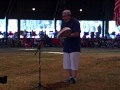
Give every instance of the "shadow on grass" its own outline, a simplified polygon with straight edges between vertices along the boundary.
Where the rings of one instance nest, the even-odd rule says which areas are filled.
[[[54,83],[46,84],[46,86],[48,89],[49,90],[57,90],[61,88],[65,88],[69,86],[71,84],[68,83],[60,82],[56,82]]]

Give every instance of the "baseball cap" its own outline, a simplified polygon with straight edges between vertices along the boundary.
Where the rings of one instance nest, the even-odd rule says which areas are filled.
[[[62,13],[62,15],[71,15],[71,11],[69,10],[64,10]]]

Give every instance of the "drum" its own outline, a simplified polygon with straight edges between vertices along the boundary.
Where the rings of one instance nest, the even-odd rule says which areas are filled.
[[[63,29],[58,32],[57,37],[59,39],[63,39],[69,37],[71,33],[71,28],[67,27],[64,27]]]

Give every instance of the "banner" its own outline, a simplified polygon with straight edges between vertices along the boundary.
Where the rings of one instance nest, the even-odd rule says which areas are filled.
[[[116,25],[119,26],[120,24],[120,0],[115,0],[114,15],[114,20],[116,21]]]

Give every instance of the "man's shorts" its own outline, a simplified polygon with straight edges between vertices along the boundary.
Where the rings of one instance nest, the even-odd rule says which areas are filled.
[[[63,65],[64,69],[78,70],[80,59],[80,52],[64,53],[66,52],[64,52],[63,57]]]

